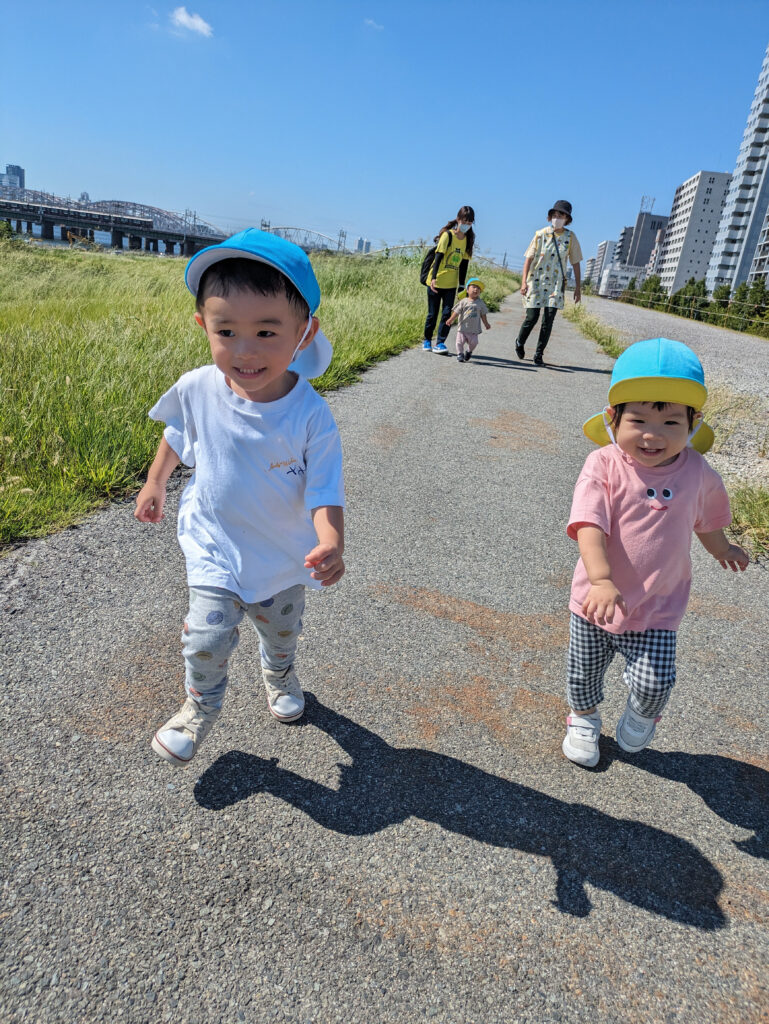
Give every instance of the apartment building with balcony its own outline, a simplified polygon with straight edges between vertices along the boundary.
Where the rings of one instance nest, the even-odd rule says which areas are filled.
[[[724,172],[700,171],[679,185],[675,192],[672,208],[654,271],[661,279],[661,285],[668,294],[673,294],[682,288],[690,278],[701,280],[707,274],[715,241],[719,230],[732,175]]]
[[[719,285],[727,284],[733,289],[747,279],[752,270],[755,254],[766,225],[769,208],[769,46],[767,48],[725,202],[706,276],[706,286],[709,292]]]

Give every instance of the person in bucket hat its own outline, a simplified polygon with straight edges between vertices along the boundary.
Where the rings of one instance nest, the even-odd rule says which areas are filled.
[[[221,712],[227,686],[227,664],[238,643],[238,624],[247,615],[259,635],[262,672],[270,712],[281,722],[293,722],[304,713],[304,697],[294,667],[294,654],[301,629],[305,587],[327,587],[343,576],[343,488],[340,438],[329,408],[307,381],[325,371],[333,353],[315,317],[321,292],[307,255],[297,246],[272,234],[248,229],[196,254],[186,266],[185,283],[196,299],[195,319],[209,340],[213,363],[185,373],[158,401],[148,415],[166,425],[158,451],[136,500],[136,519],[155,524],[162,519],[168,477],[180,462],[195,469],[179,503],[177,537],[185,558],[190,597],[182,635],[186,699],[180,711],[155,732],[151,749],[170,764],[183,766],[192,759]]]
[[[572,221],[572,204],[565,200],[557,200],[547,213],[548,226],[537,231],[526,251],[520,291],[526,312],[515,343],[516,354],[522,361],[525,356],[525,344],[542,311],[543,315],[534,362],[538,366],[544,365],[543,354],[548,343],[557,311],[563,308],[566,282],[567,262],[572,264],[575,278],[574,303],[581,301],[581,277],[580,264],[582,253],[578,240],[569,226]]]
[[[478,344],[478,338],[481,331],[481,321],[486,330],[491,329],[488,320],[488,308],[480,297],[485,286],[479,278],[475,277],[467,281],[465,290],[458,295],[459,300],[453,308],[451,316],[447,321],[449,328],[454,322],[459,321],[456,339],[456,350],[458,362],[462,363],[470,360]]]
[[[573,578],[570,603],[571,616],[566,689],[570,709],[562,752],[575,763],[592,768],[598,763],[604,673],[617,651],[626,658],[624,679],[630,693],[616,729],[616,741],[625,752],[638,752],[650,744],[674,683],[676,634],[688,601],[691,579],[690,543],[693,532],[723,567],[742,571],[748,566],[749,554],[726,538],[724,528],[732,520],[724,483],[701,455],[712,446],[713,432],[702,420],[702,410],[707,394],[701,362],[686,344],[658,337],[630,345],[616,361],[610,384],[608,406],[585,423],[584,434],[600,447],[588,456],[575,488],[567,532],[578,543],[580,556]]]

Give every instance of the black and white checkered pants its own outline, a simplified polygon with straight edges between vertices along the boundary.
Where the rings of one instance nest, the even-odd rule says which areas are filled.
[[[570,639],[567,662],[567,699],[571,709],[577,712],[584,712],[598,705],[604,698],[603,676],[617,651],[625,657],[626,663],[623,678],[629,690],[631,708],[642,717],[653,717],[661,713],[668,699],[676,678],[676,631],[656,629],[618,634],[610,633],[572,612],[570,624]]]

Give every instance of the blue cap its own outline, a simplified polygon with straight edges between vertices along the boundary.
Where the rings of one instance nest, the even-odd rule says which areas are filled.
[[[217,245],[204,248],[189,260],[185,273],[185,283],[192,294],[196,296],[202,276],[209,267],[222,260],[234,258],[246,258],[267,264],[277,270],[289,279],[307,303],[311,314],[315,313],[320,303],[320,288],[308,257],[300,247],[277,235],[252,228],[248,228],[234,235]],[[299,353],[288,368],[310,380],[323,373],[330,363],[333,353],[330,342],[319,329],[311,344]]]

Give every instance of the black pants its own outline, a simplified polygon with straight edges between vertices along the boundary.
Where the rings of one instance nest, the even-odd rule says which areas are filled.
[[[446,323],[451,314],[456,293],[456,288],[439,288],[435,293],[428,285],[427,294],[428,312],[424,329],[424,339],[432,341],[441,303],[443,304],[438,332],[438,342],[445,342],[450,330]]]
[[[545,307],[543,311],[543,321],[540,329],[536,353],[536,357],[541,357],[548,343],[554,320],[558,309],[553,307]],[[527,309],[526,315],[518,334],[515,345],[523,347],[526,341],[536,324],[540,314],[540,307]]]

